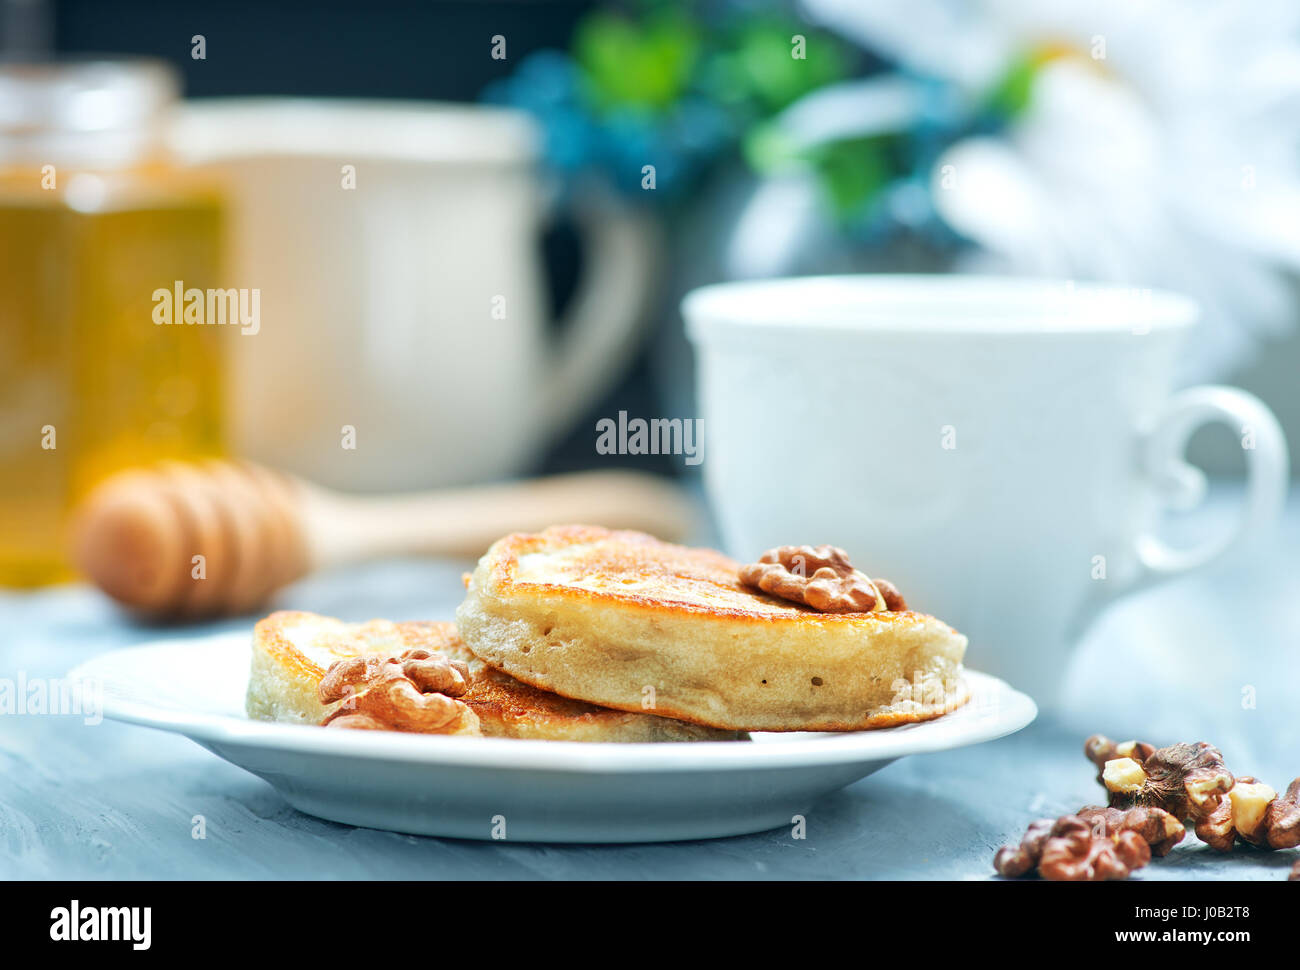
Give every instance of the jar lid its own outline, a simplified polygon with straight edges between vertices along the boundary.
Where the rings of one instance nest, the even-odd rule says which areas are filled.
[[[64,156],[71,154],[93,160],[111,160],[136,153],[157,139],[158,120],[178,97],[179,85],[175,71],[165,62],[145,59],[81,58],[77,59],[32,60],[0,59],[0,156]]]

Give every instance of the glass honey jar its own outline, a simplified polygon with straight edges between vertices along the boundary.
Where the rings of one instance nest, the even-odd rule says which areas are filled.
[[[130,60],[91,60],[75,62],[0,62],[0,586],[31,586],[68,578],[65,532],[70,510],[92,485],[113,471],[162,458],[191,458],[219,454],[223,447],[223,360],[228,328],[200,325],[160,326],[158,293],[176,288],[207,290],[219,286],[222,206],[216,187],[168,162],[164,152],[165,126],[179,88],[174,74],[165,64]]]

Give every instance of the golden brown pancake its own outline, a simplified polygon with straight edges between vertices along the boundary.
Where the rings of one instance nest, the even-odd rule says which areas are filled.
[[[752,590],[738,582],[739,564],[717,552],[668,544],[643,534],[583,526],[557,526],[534,535],[514,534],[493,544],[472,575],[456,620],[464,642],[478,657],[525,683],[575,699],[629,711],[643,710],[648,701],[659,714],[721,729],[777,731],[812,730],[839,731],[882,727],[936,717],[961,705],[970,697],[960,674],[967,639],[935,618],[915,611],[827,614]]]
[[[718,731],[648,713],[612,710],[557,695],[520,682],[484,663],[464,646],[453,623],[372,621],[355,625],[311,613],[283,611],[268,616],[255,626],[251,672],[246,704],[248,714],[256,719],[316,725],[336,706],[320,703],[316,688],[332,662],[368,654],[392,656],[418,646],[468,664],[473,678],[468,692],[459,698],[477,715],[478,729],[485,736],[580,741],[653,742],[738,739],[736,731]]]

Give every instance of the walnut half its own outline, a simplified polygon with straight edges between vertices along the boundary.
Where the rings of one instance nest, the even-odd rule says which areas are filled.
[[[1124,808],[1136,806],[1159,807],[1185,822],[1200,823],[1213,815],[1234,785],[1234,777],[1227,769],[1218,748],[1203,742],[1192,744],[1178,744],[1156,749],[1139,762],[1136,757],[1116,757],[1102,763],[1102,780],[1110,795],[1110,807]]]
[[[1285,849],[1300,846],[1300,778],[1295,779],[1284,793],[1280,794],[1251,776],[1238,776],[1233,787],[1212,815],[1196,827],[1197,836],[1219,851],[1230,851],[1238,841],[1267,849]]]
[[[853,567],[845,551],[831,545],[811,546],[779,546],[764,553],[757,562],[742,566],[738,574],[741,583],[822,612],[841,613],[903,611],[908,608],[900,592],[887,580],[871,578]]]
[[[471,680],[468,666],[417,647],[392,657],[359,657],[338,661],[331,665],[318,687],[318,697],[323,704],[342,702],[320,722],[325,727],[429,733],[476,733],[477,718],[466,704],[456,699],[467,691]]]
[[[1186,831],[1182,822],[1169,813],[1157,807],[1137,806],[1126,809],[1096,806],[1087,806],[1079,810],[1077,816],[1092,824],[1104,826],[1105,834],[1115,836],[1124,831],[1133,832],[1147,842],[1154,856],[1164,857],[1184,838]]]
[[[1041,878],[1057,881],[1098,881],[1124,879],[1150,861],[1153,849],[1136,829],[1119,827],[1118,816],[1099,816],[1087,817],[1077,814],[1054,819],[1041,819],[1032,823],[1019,845],[1001,847],[994,859],[995,870],[1004,877],[1015,878],[1036,871]]]

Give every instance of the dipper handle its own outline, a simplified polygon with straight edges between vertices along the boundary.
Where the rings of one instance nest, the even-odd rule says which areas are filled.
[[[505,484],[392,496],[346,496],[251,463],[209,460],[197,463],[163,462],[147,468],[122,472],[102,482],[80,505],[73,518],[73,555],[82,572],[109,595],[131,609],[150,616],[194,618],[247,612],[262,603],[279,588],[317,569],[373,558],[397,555],[478,556],[500,535],[513,531],[535,531],[552,524],[581,522],[646,531],[666,539],[680,539],[691,530],[691,507],[676,486],[647,475],[630,471],[586,472]]]

